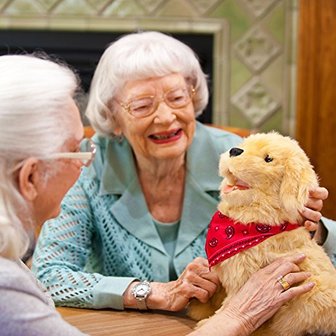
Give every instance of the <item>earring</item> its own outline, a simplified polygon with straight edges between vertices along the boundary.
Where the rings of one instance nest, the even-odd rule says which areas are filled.
[[[119,144],[123,142],[124,138],[123,134],[121,133],[117,135],[113,135],[115,136],[113,137]]]

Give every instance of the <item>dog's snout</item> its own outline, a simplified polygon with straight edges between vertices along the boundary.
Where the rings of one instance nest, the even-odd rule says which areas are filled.
[[[233,148],[229,151],[230,157],[233,157],[238,156],[244,152],[244,150],[239,148],[233,147],[235,148]]]

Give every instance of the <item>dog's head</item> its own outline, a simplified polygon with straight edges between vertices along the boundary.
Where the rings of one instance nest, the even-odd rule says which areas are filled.
[[[309,189],[318,185],[317,177],[307,156],[295,140],[281,135],[275,132],[265,134],[261,133],[252,135],[245,139],[239,147],[233,148],[220,156],[219,172],[224,178],[220,188],[221,194],[221,202],[219,206],[219,210],[229,216],[244,223],[254,221],[271,224],[279,224],[286,221],[297,222],[303,220],[299,212],[307,201]]]

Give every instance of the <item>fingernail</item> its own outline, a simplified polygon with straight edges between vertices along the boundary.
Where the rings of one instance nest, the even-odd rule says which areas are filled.
[[[308,282],[307,285],[309,288],[313,288],[315,285],[315,283],[313,282]]]

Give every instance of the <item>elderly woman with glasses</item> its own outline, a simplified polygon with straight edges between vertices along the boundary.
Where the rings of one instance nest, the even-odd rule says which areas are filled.
[[[58,305],[79,307],[124,309],[131,308],[176,311],[184,309],[192,297],[205,303],[217,289],[218,279],[209,269],[204,250],[204,245],[208,224],[218,204],[220,178],[217,172],[219,155],[239,142],[238,136],[203,125],[195,120],[201,114],[208,102],[208,90],[205,76],[196,57],[190,48],[172,37],[156,32],[144,32],[126,35],[108,47],[99,62],[92,81],[86,114],[97,133],[93,139],[97,146],[97,153],[94,165],[82,172],[78,181],[65,197],[60,216],[45,225],[39,239],[33,261],[34,272],[45,285]],[[323,198],[327,198],[327,191],[322,187],[313,192],[305,215],[311,221],[319,221]],[[260,282],[268,280],[260,275]],[[276,286],[275,291],[282,291]]]
[[[80,331],[66,323],[55,310],[54,304],[50,296],[20,259],[25,253],[35,230],[39,228],[45,221],[58,215],[62,198],[79,176],[83,166],[88,166],[93,160],[95,149],[94,145],[88,141],[83,141],[83,128],[78,109],[73,98],[78,84],[77,79],[73,72],[65,66],[46,60],[27,55],[23,56],[0,56],[0,317],[1,335],[31,336],[46,335],[83,335]]]

